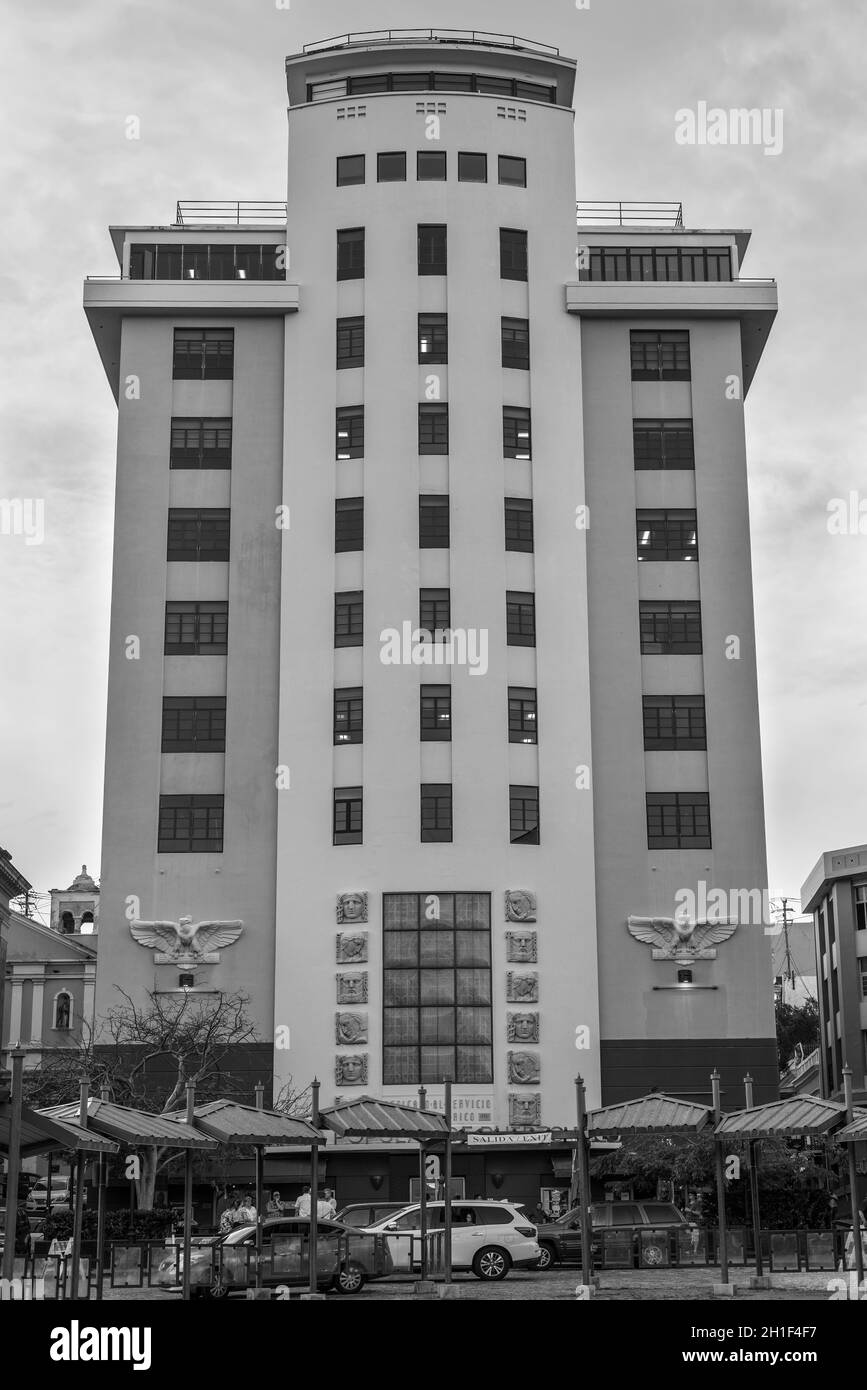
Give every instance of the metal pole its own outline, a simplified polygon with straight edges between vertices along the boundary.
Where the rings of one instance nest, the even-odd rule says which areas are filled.
[[[103,1297],[103,1280],[105,1237],[105,1207],[107,1168],[105,1156],[101,1151],[98,1161],[97,1221],[96,1274],[95,1295],[96,1301],[101,1301]],[[101,1102],[108,1102],[110,1093],[107,1086],[103,1085],[100,1090],[100,1098]]]
[[[71,1275],[72,1299],[78,1298],[78,1285],[83,1213],[83,1193],[85,1158],[85,1150],[79,1149],[76,1155],[75,1170],[74,1217]],[[88,1115],[89,1083],[86,1079],[80,1082],[79,1125],[82,1129],[87,1129]]]
[[[263,1184],[264,1162],[264,1148],[263,1144],[257,1144],[255,1151],[255,1197],[257,1218],[256,1229],[256,1275],[255,1286],[258,1290],[261,1286],[261,1276],[263,1233]],[[264,1084],[260,1082],[255,1086],[256,1110],[264,1110]]]
[[[860,1215],[858,1204],[857,1187],[857,1168],[855,1154],[855,1143],[850,1140],[847,1144],[850,1192],[855,1268],[857,1272],[857,1290],[856,1297],[860,1297],[864,1274],[863,1252]],[[851,1124],[854,1117],[852,1078],[852,1070],[847,1064],[843,1069],[844,1096],[847,1116],[847,1123]]]
[[[185,1150],[184,1222],[183,1233],[183,1299],[189,1302],[191,1294],[191,1234],[193,1191],[193,1168],[194,1150],[188,1146]],[[190,1129],[194,1129],[195,1117],[195,1083],[189,1080],[186,1084],[186,1124]]]
[[[420,1218],[420,1235],[421,1245],[420,1276],[422,1281],[427,1280],[428,1268],[427,1235],[427,1201],[426,1178],[426,1147],[423,1141],[419,1142]],[[419,1110],[424,1111],[426,1102],[426,1089],[421,1085],[418,1092],[419,1102]]]
[[[451,1130],[452,1105],[451,1100],[451,1080],[444,1080],[444,1109],[448,1128],[446,1132],[444,1161],[445,1171],[444,1214],[444,1282],[448,1284],[452,1283],[452,1250],[451,1239],[452,1225],[451,1192],[452,1163]]]
[[[751,1199],[753,1234],[755,1250],[756,1276],[763,1277],[763,1258],[759,1202],[758,1162],[759,1140],[749,1139],[749,1186]],[[753,1079],[749,1073],[744,1078],[746,1108],[753,1108]]]
[[[723,1152],[722,1142],[715,1138],[715,1161],[718,1207],[718,1215],[721,1279],[722,1284],[728,1283],[728,1263]],[[716,1067],[711,1076],[716,1128],[722,1120],[720,1075]]]
[[[5,1280],[13,1277],[15,1251],[15,1232],[17,1216],[23,1093],[23,1064],[27,1053],[17,1044],[10,1054],[12,1066],[10,1132],[7,1168],[7,1186],[5,1224],[5,1240],[2,1265],[2,1275]]]
[[[318,1199],[319,1165],[318,1143],[314,1142],[311,1151],[311,1195],[309,1245],[309,1292],[314,1295],[318,1293],[317,1246],[318,1240]],[[311,1085],[312,1095],[312,1113],[311,1122],[314,1129],[319,1129],[319,1097],[320,1083],[315,1077]]]
[[[575,1078],[576,1096],[577,1128],[578,1132],[576,1141],[577,1149],[579,1195],[581,1219],[581,1240],[582,1284],[589,1289],[592,1278],[592,1268],[589,1176],[587,1160],[586,1115],[586,1093],[583,1079],[580,1075]]]

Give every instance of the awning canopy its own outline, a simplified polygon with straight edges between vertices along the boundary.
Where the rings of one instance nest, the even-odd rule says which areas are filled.
[[[320,1112],[320,1124],[340,1137],[353,1135],[364,1136],[379,1136],[386,1135],[412,1138],[421,1142],[447,1135],[449,1126],[443,1113],[419,1109],[389,1101],[384,1101],[363,1095],[356,1100],[344,1102],[330,1109]]]
[[[88,1129],[131,1148],[151,1147],[192,1148],[200,1150],[217,1148],[216,1142],[172,1115],[155,1114],[91,1097],[87,1105]],[[38,1113],[54,1118],[76,1123],[79,1115],[79,1103],[75,1101],[46,1108]]]
[[[835,1133],[833,1137],[835,1142],[867,1142],[867,1112],[856,1111],[853,1120]]]
[[[739,1137],[747,1139],[829,1135],[846,1123],[846,1107],[843,1103],[812,1096],[800,1095],[731,1113],[721,1120],[714,1131],[717,1137]]]
[[[22,1158],[30,1158],[44,1153],[68,1150],[110,1154],[117,1152],[119,1145],[93,1131],[81,1128],[77,1123],[55,1118],[22,1105],[22,1118],[20,1154]],[[9,1151],[12,1103],[0,1104],[0,1154],[7,1156]]]
[[[221,1143],[256,1146],[298,1144],[310,1147],[326,1143],[322,1135],[306,1120],[228,1100],[218,1100],[194,1107],[194,1124],[197,1131]],[[163,1118],[185,1120],[186,1111],[176,1111]]]
[[[648,1095],[590,1112],[588,1116],[588,1135],[593,1136],[634,1134],[674,1134],[700,1131],[712,1120],[714,1113],[711,1107],[656,1093]]]

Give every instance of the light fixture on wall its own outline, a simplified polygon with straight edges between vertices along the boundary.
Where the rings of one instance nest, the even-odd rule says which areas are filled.
[[[381,1173],[369,1174],[370,1182],[375,1191],[379,1191],[384,1183],[385,1175]]]
[[[499,1190],[502,1186],[504,1181],[504,1174],[501,1172],[493,1172],[489,1174],[492,1183],[495,1188]]]

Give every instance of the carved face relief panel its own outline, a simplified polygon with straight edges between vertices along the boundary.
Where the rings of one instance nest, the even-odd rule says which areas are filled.
[[[352,892],[338,895],[337,900],[337,924],[347,924],[366,923],[368,919],[368,892]]]
[[[511,1043],[515,1042],[524,1043],[539,1043],[539,1013],[535,1012],[529,1013],[511,1013],[507,1015],[507,1041]]]
[[[366,962],[368,958],[368,933],[337,933],[337,964],[346,964]]]
[[[352,1054],[347,1056],[338,1056],[335,1060],[335,1078],[337,1086],[358,1086],[367,1084],[368,1074],[368,1054]]]
[[[509,1126],[537,1128],[541,1125],[541,1096],[538,1092],[531,1095],[509,1095]]]
[[[536,922],[536,895],[527,890],[507,890],[505,894],[505,915],[507,921],[522,922]]]
[[[366,1015],[354,1013],[337,1013],[336,1018],[336,1041],[338,1045],[356,1046],[362,1044],[366,1044],[368,1040],[368,1021]]]
[[[508,931],[506,935],[508,961],[515,962],[535,963],[537,959],[537,933],[530,931]]]
[[[507,975],[507,1001],[511,1003],[528,1002],[538,1002],[538,974],[534,972],[525,974],[510,972]]]
[[[368,1002],[368,979],[367,972],[360,972],[356,973],[342,973],[337,976],[337,1003],[348,1003],[359,1004]]]
[[[540,1060],[537,1054],[519,1051],[509,1051],[508,1056],[508,1079],[511,1084],[534,1085],[540,1084]]]

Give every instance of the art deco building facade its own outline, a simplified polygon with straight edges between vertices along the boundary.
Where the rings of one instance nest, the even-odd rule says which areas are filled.
[[[121,279],[88,282],[84,304],[120,408],[98,1004],[107,1008],[114,988],[246,989],[263,1036],[274,1035],[277,1081],[322,1079],[324,1100],[366,1093],[400,1098],[453,1077],[459,1123],[536,1128],[573,1122],[575,1073],[585,1075],[592,1104],[655,1088],[705,1097],[716,1065],[734,1102],[748,1068],[762,1096],[776,1091],[768,941],[759,922],[685,965],[629,935],[628,916],[671,916],[680,889],[760,890],[766,886],[743,406],[776,306],[774,285],[740,278],[747,232],[685,230],[680,217],[576,221],[573,61],[524,41],[432,36],[338,40],[288,59],[288,212],[181,209],[175,225],[113,229]],[[207,956],[145,950],[130,938],[129,919],[176,920],[243,920],[240,940]]]

